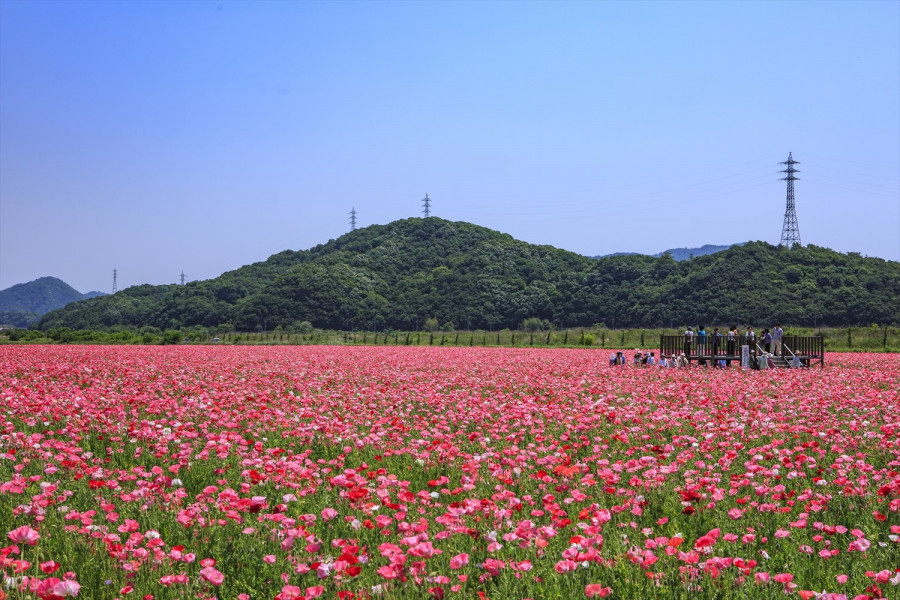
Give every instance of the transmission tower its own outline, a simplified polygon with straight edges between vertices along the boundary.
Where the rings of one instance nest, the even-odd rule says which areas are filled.
[[[117,291],[117,270],[115,267],[113,270],[113,275],[112,292],[114,295]]]
[[[427,193],[425,197],[422,201],[423,209],[423,213],[426,218],[430,216],[430,205],[431,201]]]
[[[185,275],[183,271],[182,270],[180,277],[180,285],[185,285]]]
[[[800,163],[792,159],[792,153],[789,153],[788,160],[780,163],[787,166],[786,170],[779,171],[787,176],[781,179],[787,182],[787,191],[786,208],[784,216],[783,228],[781,236],[780,245],[790,249],[795,244],[801,244],[799,229],[795,206],[794,181],[800,179],[794,175],[799,171],[793,166]]]
[[[349,220],[351,228],[351,231],[355,231],[357,224],[357,212],[354,206],[349,213],[350,217]]]

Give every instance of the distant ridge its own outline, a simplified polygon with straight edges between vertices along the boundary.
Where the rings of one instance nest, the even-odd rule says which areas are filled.
[[[12,325],[18,327],[26,327],[39,320],[41,316],[51,311],[65,306],[72,302],[105,295],[101,292],[94,291],[82,294],[63,281],[55,277],[46,276],[27,283],[14,285],[0,292],[0,325]]]
[[[743,246],[746,242],[741,243],[726,245],[718,245],[706,244],[700,247],[692,248],[680,248],[670,249],[651,255],[657,259],[668,253],[676,261],[688,260],[696,257],[708,255],[723,251],[735,246]],[[619,252],[600,256],[594,256],[595,259],[606,258],[614,256],[630,256],[639,255],[642,253],[626,252]]]
[[[345,330],[419,330],[428,319],[444,328],[495,330],[521,327],[525,319],[538,318],[559,327],[588,326],[600,323],[619,328],[725,324],[771,326],[777,321],[793,325],[861,325],[900,323],[900,262],[844,254],[812,245],[788,250],[763,242],[750,242],[679,263],[667,257],[623,256],[595,259],[549,246],[529,244],[502,233],[472,224],[433,217],[408,219],[358,229],[304,251],[287,250],[212,279],[180,285],[134,286],[109,296],[77,302],[43,316],[38,328],[99,329],[118,326],[175,329],[194,326],[247,331],[284,331],[314,327]]]

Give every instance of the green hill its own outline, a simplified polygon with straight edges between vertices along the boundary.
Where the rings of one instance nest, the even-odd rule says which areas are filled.
[[[83,299],[103,295],[99,292],[90,292],[86,294],[82,294],[60,279],[53,277],[43,277],[27,283],[14,285],[0,292],[0,324],[8,324],[20,327],[26,327],[39,320],[41,315]]]
[[[213,279],[180,286],[135,286],[115,294],[74,304],[46,315],[38,326],[43,329],[67,326],[73,329],[150,325],[160,328],[230,325],[242,330],[286,328],[306,320],[317,327],[341,329],[420,328],[428,317],[463,329],[517,327],[528,317],[547,319],[560,326],[588,325],[599,322],[622,327],[725,323],[769,325],[777,319],[785,323],[835,325],[900,322],[900,263],[840,253],[814,246],[785,250],[758,241],[679,263],[671,257],[615,256],[598,260],[551,247],[530,244],[479,226],[431,217],[410,219],[359,229],[306,251],[286,251]]]

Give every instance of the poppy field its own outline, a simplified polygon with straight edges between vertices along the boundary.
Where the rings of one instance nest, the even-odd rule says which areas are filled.
[[[400,347],[1,346],[0,359],[0,598],[180,599],[523,598],[900,598],[900,359],[890,354],[829,354],[823,370],[758,371],[607,366],[607,352],[566,349]]]

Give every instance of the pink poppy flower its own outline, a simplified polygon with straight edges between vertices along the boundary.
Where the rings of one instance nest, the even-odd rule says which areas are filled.
[[[40,563],[39,566],[42,572],[46,574],[51,574],[59,569],[60,565],[54,561],[45,561],[47,562]]]
[[[301,588],[297,586],[293,585],[284,585],[280,593],[276,596],[276,600],[293,600],[301,598],[303,596],[303,592]]]
[[[893,573],[889,570],[885,569],[875,574],[874,580],[878,583],[885,583],[890,580]]]
[[[855,540],[851,542],[848,548],[848,551],[857,551],[864,552],[868,550],[871,545],[870,541],[863,537],[860,537]]]
[[[400,573],[393,565],[386,565],[379,568],[376,572],[380,575],[386,579],[394,579],[398,577]]]
[[[219,571],[214,567],[210,566],[201,569],[199,573],[200,573],[201,578],[216,586],[220,586],[224,580],[224,574]]]
[[[465,565],[469,564],[469,555],[464,553],[455,556],[450,559],[450,568],[455,570],[460,569]]]
[[[13,530],[8,533],[8,538],[17,543],[23,543],[32,546],[36,545],[40,536],[37,531],[28,526],[22,526]]]
[[[53,585],[53,594],[64,598],[67,597],[77,597],[81,586],[77,581],[65,579]]]
[[[32,580],[23,579],[23,586],[19,589],[32,591],[40,599],[49,598],[55,596],[54,588],[61,580],[55,577],[50,577],[43,580],[34,579]]]
[[[585,596],[589,598],[600,598],[609,596],[612,592],[611,588],[607,586],[603,586],[602,584],[588,584],[585,588]]]
[[[557,562],[554,568],[557,572],[561,574],[569,572],[573,570],[577,567],[577,563],[571,560],[562,560]]]

